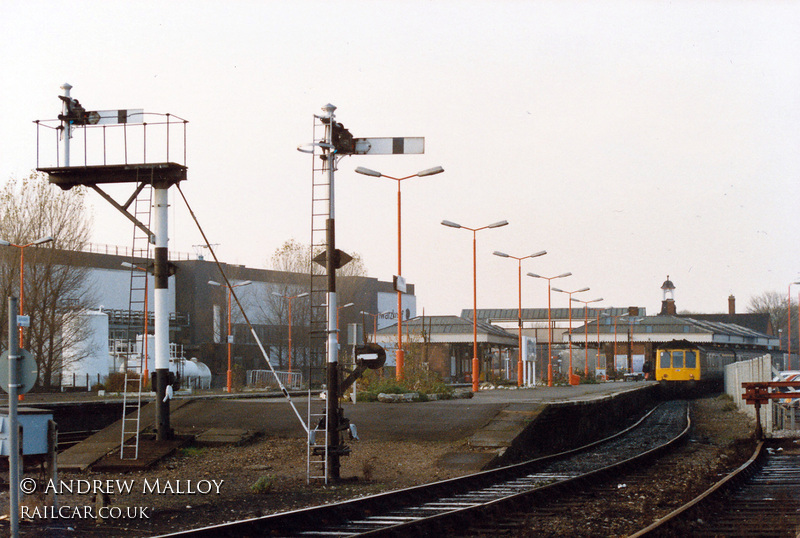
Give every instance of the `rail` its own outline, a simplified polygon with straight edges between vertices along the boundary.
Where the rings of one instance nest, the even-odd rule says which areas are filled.
[[[460,534],[472,522],[490,517],[521,503],[529,505],[533,496],[550,496],[572,492],[579,481],[594,481],[599,475],[612,476],[624,468],[637,465],[668,450],[686,437],[689,430],[688,406],[683,402],[661,406],[624,431],[608,438],[570,451],[506,467],[424,485],[332,504],[165,535],[172,537],[268,536],[275,532],[282,536],[315,535],[346,536],[419,536]]]

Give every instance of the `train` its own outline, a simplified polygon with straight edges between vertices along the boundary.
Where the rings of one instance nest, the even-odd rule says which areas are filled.
[[[759,356],[764,352],[746,350],[722,349],[699,345],[685,341],[674,341],[658,347],[655,353],[655,378],[662,387],[673,392],[677,390],[698,391],[717,391],[722,389],[724,380],[724,368],[729,364]]]

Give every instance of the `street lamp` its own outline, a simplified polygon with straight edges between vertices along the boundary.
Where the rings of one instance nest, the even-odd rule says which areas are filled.
[[[397,255],[398,271],[397,276],[402,276],[401,251],[401,181],[414,177],[423,177],[438,174],[445,171],[440,165],[405,177],[397,177],[389,176],[377,171],[363,167],[357,167],[355,171],[360,174],[372,177],[384,177],[397,181]],[[396,359],[396,376],[397,380],[403,380],[404,376],[404,351],[402,347],[402,291],[397,290],[398,331]]]
[[[480,362],[478,358],[477,333],[477,278],[476,269],[477,265],[476,258],[476,232],[485,229],[496,228],[508,225],[506,220],[499,221],[479,228],[471,228],[446,220],[442,220],[442,225],[454,228],[462,228],[473,232],[473,237],[473,348],[472,371],[472,391],[476,393],[479,389],[479,378]]]
[[[226,391],[231,394],[232,390],[232,381],[231,358],[232,335],[231,332],[231,297],[233,288],[248,285],[252,283],[251,281],[244,281],[226,286],[215,281],[209,279],[208,284],[227,288],[227,376]]]
[[[273,295],[287,300],[288,302],[288,351],[288,358],[289,362],[288,371],[291,378],[292,370],[292,306],[293,300],[304,297],[309,296],[308,291],[295,296],[291,296],[283,295],[277,292],[272,292]]]
[[[530,272],[526,274],[531,277],[544,279],[548,281],[548,386],[553,387],[552,378],[552,341],[553,337],[552,333],[551,312],[551,287],[550,289],[551,280],[558,278],[564,278],[572,275],[572,273],[568,272],[552,277],[545,277]]]
[[[375,314],[368,312],[364,311],[360,311],[360,314],[365,315],[371,316],[373,319],[373,343],[376,342],[377,326],[377,318],[382,315],[392,311],[386,311]]]
[[[521,278],[522,274],[521,269],[521,262],[525,259],[542,256],[548,253],[544,250],[543,250],[530,255],[522,257],[517,257],[498,251],[493,252],[494,255],[507,258],[512,258],[518,261],[518,337],[519,337],[517,382],[518,386],[522,386],[523,382],[522,332],[523,325],[521,312],[522,308]]]
[[[24,296],[24,249],[31,246],[35,246],[54,241],[54,238],[50,236],[46,236],[29,243],[22,245],[17,245],[5,240],[0,240],[0,245],[14,247],[20,249],[20,286],[19,309],[18,315],[23,316]],[[19,347],[23,349],[23,327],[19,326]]]
[[[572,311],[571,300],[568,304],[569,316],[568,336],[569,358],[569,368],[568,381],[570,385],[574,385],[579,384],[579,380],[573,379],[578,376],[573,375],[572,360],[572,342],[571,338],[572,318]],[[554,291],[568,294],[572,300],[572,294],[589,291],[589,286],[581,289],[572,291],[567,291],[556,288],[551,288]]]
[[[144,365],[142,376],[144,380],[145,384],[147,384],[149,376],[149,362],[148,335],[148,322],[149,314],[147,280],[146,281],[144,291],[144,304],[143,327],[143,336],[142,343],[143,353],[142,353]],[[121,266],[129,269],[133,269],[141,271],[148,272],[146,268],[141,267],[128,262],[122,262]]]
[[[602,298],[586,301],[570,297],[571,301],[579,302],[584,304],[585,320],[584,326],[585,338],[585,375],[588,379],[588,304],[602,301]],[[599,359],[599,313],[598,311],[598,361]]]

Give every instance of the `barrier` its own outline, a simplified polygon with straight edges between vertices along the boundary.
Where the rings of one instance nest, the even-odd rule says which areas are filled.
[[[247,386],[254,388],[279,388],[278,381],[285,387],[290,390],[298,390],[302,388],[303,380],[302,373],[298,372],[277,371],[273,372],[269,370],[247,370]]]

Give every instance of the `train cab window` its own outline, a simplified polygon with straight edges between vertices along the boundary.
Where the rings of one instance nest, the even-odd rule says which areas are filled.
[[[670,352],[668,351],[661,351],[660,356],[660,364],[659,368],[666,369],[670,368]]]
[[[689,368],[696,368],[696,352],[694,351],[686,351],[685,358],[686,356],[686,367]]]
[[[684,368],[684,351],[674,351],[672,354],[673,364],[673,368]]]

